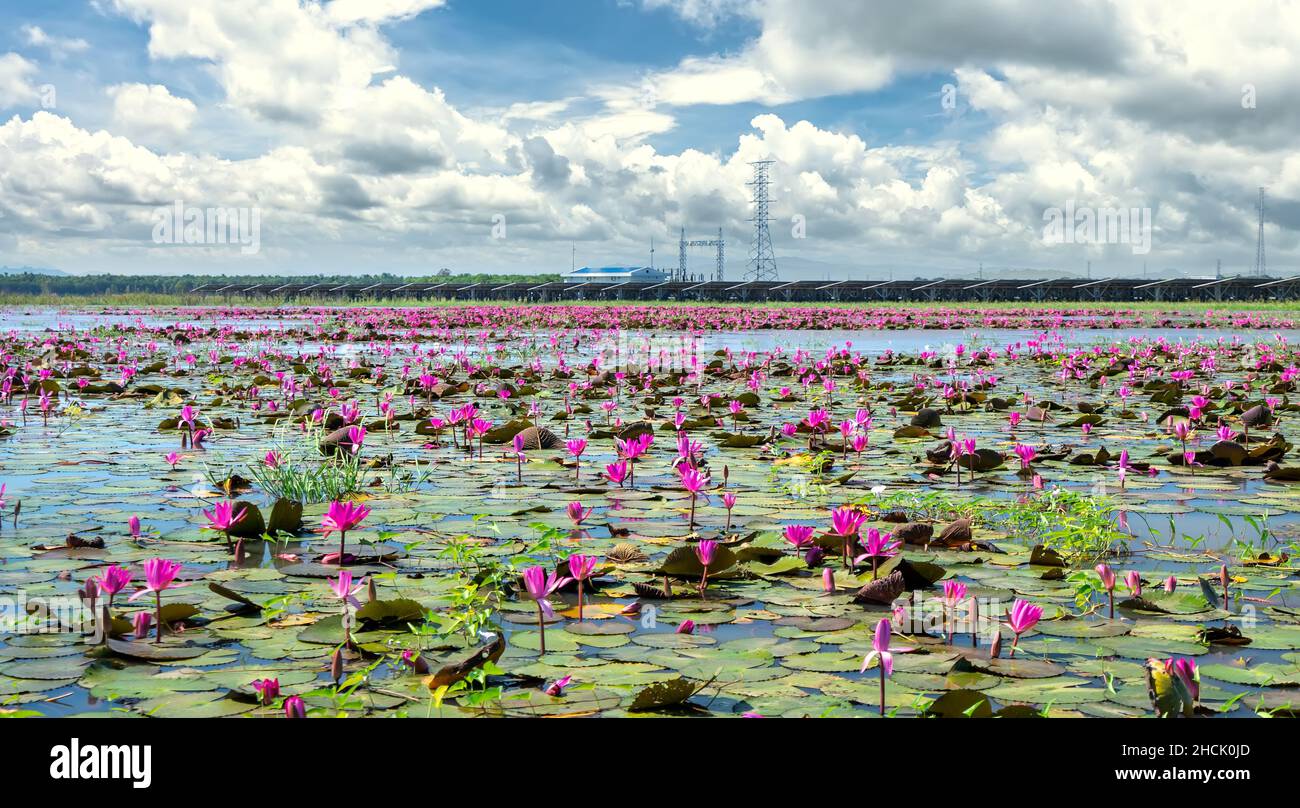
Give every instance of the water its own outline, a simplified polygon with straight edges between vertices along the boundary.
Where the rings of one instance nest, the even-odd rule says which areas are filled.
[[[289,400],[275,374],[300,379],[287,365],[301,355],[332,368],[337,397],[320,385],[293,392],[331,410],[353,398],[373,425],[382,392],[399,388],[402,369],[427,363],[445,374],[456,361],[513,366],[511,372],[477,379],[494,389],[434,403],[439,415],[471,400],[498,425],[535,402],[558,432],[568,385],[548,376],[558,365],[577,369],[598,355],[609,368],[613,347],[666,346],[689,346],[703,367],[720,350],[754,366],[733,380],[714,378],[676,391],[693,408],[700,389],[737,394],[753,369],[806,351],[808,365],[845,346],[874,360],[886,354],[952,356],[956,345],[1030,353],[1030,343],[1046,344],[1059,357],[1095,346],[1150,346],[1157,340],[1223,358],[1214,379],[1245,379],[1245,370],[1228,366],[1243,342],[1262,342],[1288,354],[1297,332],[1181,328],[1030,330],[762,330],[700,333],[640,330],[613,335],[573,330],[552,350],[549,330],[515,322],[513,332],[394,331],[347,341],[328,339],[312,320],[193,312],[98,313],[0,310],[1,357],[23,350],[22,363],[39,357],[29,343],[49,330],[90,348],[85,364],[115,380],[121,366],[104,351],[123,349],[138,366],[163,358],[167,369],[132,381],[184,389],[203,417],[237,418],[239,429],[220,429],[170,471],[162,456],[178,449],[178,433],[157,428],[177,405],[146,406],[150,399],[70,394],[44,423],[33,399],[24,416],[17,400],[0,408],[15,434],[0,440],[0,475],[10,503],[23,502],[20,526],[0,532],[0,593],[68,596],[107,560],[134,565],[157,554],[180,558],[192,585],[167,597],[198,604],[201,618],[182,642],[213,642],[212,670],[274,666],[287,674],[312,669],[319,685],[329,647],[280,642],[294,630],[274,626],[286,619],[305,625],[337,610],[323,579],[295,575],[296,564],[334,546],[313,533],[325,506],[308,503],[305,534],[290,542],[249,542],[240,561],[231,561],[199,512],[221,498],[214,481],[255,466],[270,447],[293,453],[309,442],[295,421],[263,422],[258,413]],[[348,538],[352,553],[395,552],[380,597],[413,597],[436,612],[454,609],[444,584],[456,569],[445,554],[460,535],[470,536],[493,560],[515,557],[535,538],[534,521],[565,528],[564,503],[580,498],[595,509],[588,531],[543,554],[557,559],[580,549],[598,555],[629,538],[656,560],[681,543],[685,501],[671,466],[671,429],[639,471],[637,492],[657,499],[620,501],[595,474],[616,457],[609,439],[593,439],[582,461],[583,483],[554,461],[564,452],[532,453],[523,488],[515,485],[515,461],[500,444],[488,446],[482,460],[413,432],[407,420],[393,434],[372,428],[363,455],[412,474],[412,481],[397,485],[382,467],[366,490],[375,514]],[[828,510],[882,484],[888,492],[914,490],[1008,500],[1037,495],[1009,464],[958,485],[950,473],[907,460],[935,443],[892,438],[907,413],[890,414],[890,403],[920,375],[941,386],[999,376],[995,390],[1018,401],[1021,393],[1074,406],[1080,399],[1115,403],[1115,383],[1101,390],[1055,378],[1061,362],[1042,363],[1004,359],[987,368],[873,367],[869,392],[854,393],[843,376],[831,406],[836,424],[862,406],[873,410],[870,448],[836,462],[858,476],[830,487],[748,451],[718,448],[733,423],[720,404],[721,428],[700,428],[715,480],[725,464],[743,511],[734,520],[739,536],[771,534],[790,521],[826,526]],[[1127,520],[1129,554],[1111,563],[1147,573],[1152,590],[1172,571],[1186,592],[1227,558],[1246,578],[1242,605],[1262,627],[1274,624],[1263,608],[1300,609],[1293,584],[1239,566],[1242,543],[1276,553],[1296,536],[1296,517],[1287,486],[1264,481],[1258,467],[1180,471],[1158,461],[1159,477],[1134,474],[1122,488],[1113,469],[1046,464],[1041,470],[1048,486],[1112,496]],[[713,583],[729,614],[767,615],[700,628],[709,648],[734,640],[780,638],[814,644],[818,655],[859,648],[866,636],[811,638],[775,622],[789,610],[868,618],[860,606],[810,600],[788,577]],[[1138,459],[1171,442],[1163,427],[1110,418],[1090,433],[1022,424],[1013,437],[1004,411],[945,415],[960,434],[1005,452],[1017,440],[1082,450],[1127,448]],[[639,645],[638,638],[669,634],[683,615],[707,616],[715,605],[671,600],[657,621],[629,620],[631,644],[575,646],[573,670],[651,658],[671,672],[683,650]],[[96,699],[77,681],[0,678],[21,702],[53,715],[141,705],[140,698]],[[248,638],[215,635],[225,601],[205,591],[205,578],[244,587],[256,599],[287,595],[285,615],[250,626]],[[558,676],[565,666],[536,662],[527,646],[531,612],[512,608],[497,615],[513,643],[505,664],[508,688]],[[768,427],[802,419],[826,394],[791,377],[769,377],[759,385],[765,401],[779,385],[791,386],[806,401],[748,407],[742,433],[766,434]],[[635,599],[630,582],[656,580],[646,568],[604,572],[606,586],[591,606],[622,607]],[[219,346],[201,332],[192,343],[174,347],[150,331],[177,323],[253,334]],[[60,544],[67,533],[104,539],[108,549],[71,564],[31,548]],[[959,559],[941,562],[974,587],[1022,592],[1007,579]],[[537,360],[544,366],[534,394],[503,400],[493,390]],[[574,435],[601,429],[607,417],[595,400],[574,396],[570,401],[591,406],[568,425]],[[700,508],[703,535],[722,534],[725,513],[715,492]],[[1029,595],[1063,610],[1073,606],[1065,588],[1044,588],[1024,577]],[[623,393],[612,414],[630,421],[647,416],[640,396]],[[386,663],[376,671],[389,685],[419,696],[418,683]],[[212,349],[267,365],[248,372],[207,358]],[[342,382],[361,359],[384,367],[385,377]],[[718,704],[782,707],[779,698],[729,695]],[[1183,620],[1143,616],[1136,620],[1178,638]],[[147,525],[144,540],[131,543],[123,524],[134,513]],[[1288,649],[1250,649],[1253,661],[1281,664]],[[243,396],[255,375],[264,375],[257,412]],[[1200,662],[1227,662],[1241,651],[1217,645]],[[398,414],[428,402],[397,393],[392,404]],[[57,702],[22,683],[56,681]],[[269,511],[268,492],[253,490],[245,498]],[[660,424],[672,416],[671,394],[653,416]],[[572,618],[547,633],[571,641]],[[1208,693],[1242,693],[1241,686],[1218,682]],[[860,679],[854,664],[835,674],[849,684]],[[1285,434],[1294,414],[1282,407],[1278,430]],[[186,678],[191,661],[161,668]],[[1047,655],[1072,670],[1078,655]],[[780,452],[799,452],[803,438],[779,444]],[[1214,440],[1205,429],[1192,443],[1204,449]],[[1164,407],[1134,398],[1153,417]],[[1247,516],[1272,532],[1262,537]],[[840,666],[830,658],[806,664]],[[572,592],[555,598],[572,606]]]

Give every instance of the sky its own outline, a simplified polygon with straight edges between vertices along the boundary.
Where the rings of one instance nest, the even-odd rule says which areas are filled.
[[[1123,276],[1254,272],[1258,187],[1267,186],[1265,242],[1271,276],[1300,275],[1300,3],[1288,0],[1227,3],[1196,0],[1077,0],[1068,4],[1021,0],[423,0],[49,0],[0,4],[0,216],[0,266],[53,268],[72,273],[209,274],[560,272],[582,265],[645,265],[676,265],[678,234],[701,240],[725,232],[728,278],[743,278],[753,233],[749,163],[772,159],[772,241],[782,278],[899,278],[1005,274]],[[712,272],[713,252],[694,248],[688,271]],[[1093,214],[1113,227],[1087,228]]]

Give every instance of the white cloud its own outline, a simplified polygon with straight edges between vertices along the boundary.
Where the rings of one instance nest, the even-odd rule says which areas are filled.
[[[36,66],[16,53],[7,53],[0,56],[0,109],[6,108],[35,101],[38,97],[37,89],[31,84],[30,78],[36,73]]]
[[[89,43],[81,38],[68,38],[53,36],[46,33],[41,27],[32,25],[23,25],[22,30],[29,45],[48,49],[56,58],[60,58],[70,53],[86,51],[89,47]]]
[[[189,130],[197,113],[197,107],[191,100],[174,96],[162,85],[137,84],[115,84],[105,90],[112,101],[112,113],[115,126],[124,134],[149,142],[173,142]]]
[[[759,4],[758,0],[642,0],[644,8],[653,9],[669,8],[680,17],[688,22],[711,30],[727,19],[738,16],[753,14]]]
[[[326,6],[327,13],[331,20],[341,24],[367,23],[374,24],[410,18],[430,9],[442,7],[446,4],[446,0],[334,0]]]
[[[68,117],[40,113],[0,125],[0,246],[65,243],[67,254],[167,261],[141,243],[150,207],[179,198],[196,205],[258,205],[263,211],[263,262],[268,269],[372,261],[420,272],[435,256],[464,270],[513,264],[541,270],[567,266],[569,239],[602,243],[608,260],[632,260],[650,239],[725,228],[735,269],[748,233],[750,160],[774,158],[776,248],[846,264],[957,265],[986,261],[1068,268],[1115,251],[1054,249],[1040,239],[1044,206],[1151,206],[1156,212],[1155,258],[1172,265],[1253,254],[1253,187],[1265,183],[1278,198],[1300,199],[1300,161],[1292,145],[1300,120],[1300,55],[1287,45],[1300,40],[1295,6],[1235,13],[1206,3],[1187,14],[1152,3],[1085,2],[1064,8],[1011,0],[981,10],[956,0],[937,0],[924,16],[897,4],[824,0],[815,13],[795,1],[645,0],[708,28],[746,17],[759,33],[735,52],[693,55],[671,69],[625,85],[596,77],[585,97],[523,98],[495,109],[458,108],[438,86],[421,84],[392,66],[401,62],[380,28],[442,4],[434,2],[313,3],[296,0],[114,0],[117,9],[147,29],[149,54],[158,64],[194,60],[208,67],[222,98],[201,112],[231,128],[253,120],[270,140],[260,151],[231,160],[199,147],[198,105],[154,83],[111,86],[111,131],[91,131]],[[689,143],[683,106],[793,100],[883,88],[907,73],[932,72],[957,85],[960,111],[976,119],[975,136],[921,144],[891,143],[777,110],[758,116],[731,143],[665,152],[649,144],[665,132]],[[14,53],[0,57],[0,106],[30,103],[36,66]],[[1270,253],[1284,260],[1296,254],[1299,221],[1282,230],[1270,224]],[[795,245],[784,230],[794,214],[806,218],[808,238]],[[510,237],[501,243],[488,238],[495,215],[506,216]],[[1259,109],[1241,109],[1241,84],[1258,87]],[[936,86],[923,92],[941,115]]]

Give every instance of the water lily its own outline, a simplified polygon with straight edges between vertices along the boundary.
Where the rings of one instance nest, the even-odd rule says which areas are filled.
[[[279,695],[280,691],[280,684],[277,678],[256,679],[250,684],[258,694],[263,705],[269,707]]]
[[[946,579],[942,583],[946,638],[947,643],[952,644],[952,625],[949,619],[950,612],[955,620],[955,610],[958,603],[966,597],[967,587],[964,583],[950,579]]]
[[[722,502],[727,512],[727,521],[724,530],[729,532],[731,529],[732,510],[737,502],[737,497],[734,493],[728,492],[721,495]]]
[[[1022,469],[1026,470],[1030,469],[1031,464],[1037,453],[1035,447],[1025,444],[1016,444],[1013,448],[1013,453],[1019,458]]]
[[[154,558],[144,562],[145,580],[145,587],[133,594],[128,600],[133,601],[149,593],[153,593],[155,598],[155,615],[157,632],[155,642],[160,643],[164,627],[162,612],[161,593],[166,590],[179,587],[184,585],[174,583],[176,577],[182,567],[181,563],[161,558]]]
[[[351,501],[342,502],[333,500],[329,505],[325,515],[322,519],[323,537],[328,538],[331,533],[336,531],[340,533],[340,539],[337,563],[342,565],[347,563],[347,556],[345,552],[347,531],[352,530],[359,526],[370,513],[370,508],[364,504]]]
[[[715,559],[718,543],[712,540],[704,540],[695,545],[695,553],[699,561],[703,568],[703,573],[699,587],[702,595],[707,585],[708,569]]]
[[[620,460],[613,463],[607,464],[605,468],[607,477],[611,482],[616,484],[621,488],[628,476],[629,468],[629,462],[625,460]]]
[[[351,572],[345,569],[340,569],[337,578],[331,581],[330,585],[335,597],[339,599],[343,605],[342,623],[344,631],[344,645],[352,646],[352,640],[350,632],[351,628],[348,605],[358,609],[362,606],[355,596],[367,587],[364,579],[355,583]]]
[[[1142,594],[1142,582],[1140,574],[1135,570],[1131,570],[1126,574],[1125,581],[1127,586],[1134,598],[1140,598]]]
[[[1009,656],[1013,658],[1021,635],[1034,627],[1041,618],[1043,611],[1041,607],[1018,598],[1013,604],[1008,616],[1008,624],[1014,634],[1013,644]]]
[[[568,562],[569,575],[577,584],[578,616],[579,621],[583,621],[583,587],[584,583],[594,571],[597,561],[595,557],[581,554],[574,554],[569,557]]]
[[[783,531],[783,536],[786,541],[793,545],[796,552],[801,552],[812,543],[812,538],[815,532],[814,526],[793,524],[785,527]]]
[[[566,445],[567,452],[574,457],[575,469],[575,483],[579,478],[581,457],[587,447],[587,443],[586,439],[580,438],[576,438],[567,440]]]
[[[246,508],[241,508],[238,513],[234,513],[234,502],[224,501],[216,503],[211,511],[202,511],[203,515],[210,523],[204,528],[223,532],[227,545],[227,549],[231,549],[231,542],[230,529],[245,517],[247,512]]]
[[[107,606],[111,608],[114,596],[125,589],[131,583],[132,575],[126,568],[115,565],[109,565],[99,576],[93,579],[99,593],[105,597]]]
[[[1098,575],[1103,588],[1108,593],[1109,607],[1109,618],[1114,619],[1114,591],[1117,579],[1114,570],[1104,563],[1096,565],[1095,570]]]
[[[880,559],[895,556],[901,543],[894,539],[891,533],[883,533],[875,528],[868,528],[863,548],[865,552],[853,559],[852,566],[857,566],[870,558],[872,565],[872,578],[876,579]]]
[[[575,526],[581,526],[594,510],[593,508],[585,508],[581,502],[576,500],[568,503],[566,507],[566,512],[569,519],[573,522]]]
[[[693,530],[695,526],[695,519],[697,498],[699,494],[709,483],[709,476],[692,467],[682,468],[680,479],[682,486],[690,495],[690,504],[689,527]]]
[[[513,454],[515,455],[517,470],[517,483],[522,484],[522,465],[525,455],[525,442],[522,434],[517,433],[512,439]]]
[[[306,718],[306,707],[305,703],[301,697],[295,695],[286,698],[283,704],[283,708],[286,718],[295,719],[299,719]]]
[[[860,672],[864,673],[874,661],[879,661],[880,677],[880,692],[879,713],[883,716],[885,711],[886,697],[885,682],[887,677],[892,676],[893,666],[893,654],[889,651],[891,631],[890,619],[880,619],[877,624],[872,641],[872,651],[864,658]]]
[[[558,697],[563,695],[563,691],[572,682],[572,676],[566,675],[549,684],[545,689],[546,694],[553,697]]]
[[[540,641],[539,649],[542,655],[546,655],[545,634],[545,619],[554,619],[555,613],[552,605],[548,598],[556,591],[569,583],[570,579],[566,577],[561,577],[555,572],[548,573],[543,567],[533,566],[524,570],[522,574],[526,595],[535,601],[538,611],[538,626]]]
[[[843,560],[846,568],[851,567],[851,551],[861,525],[866,519],[866,514],[859,511],[849,506],[843,506],[833,510],[831,515],[832,529],[836,535],[842,537],[843,545]]]

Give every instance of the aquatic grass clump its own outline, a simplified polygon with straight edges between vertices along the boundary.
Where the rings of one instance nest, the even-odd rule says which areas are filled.
[[[1027,545],[1042,545],[1080,562],[1124,551],[1133,536],[1120,528],[1121,518],[1116,502],[1107,496],[1052,486],[1031,496],[1015,499],[972,494],[960,496],[952,492],[903,490],[882,494],[870,494],[857,502],[880,512],[903,510],[917,518],[939,521],[964,517],[985,525]]]
[[[271,499],[285,499],[306,505],[317,504],[344,499],[361,491],[367,482],[367,471],[358,452],[340,452],[331,457],[321,457],[315,437],[302,444],[270,451],[260,462],[254,462],[247,467],[249,479]]]

